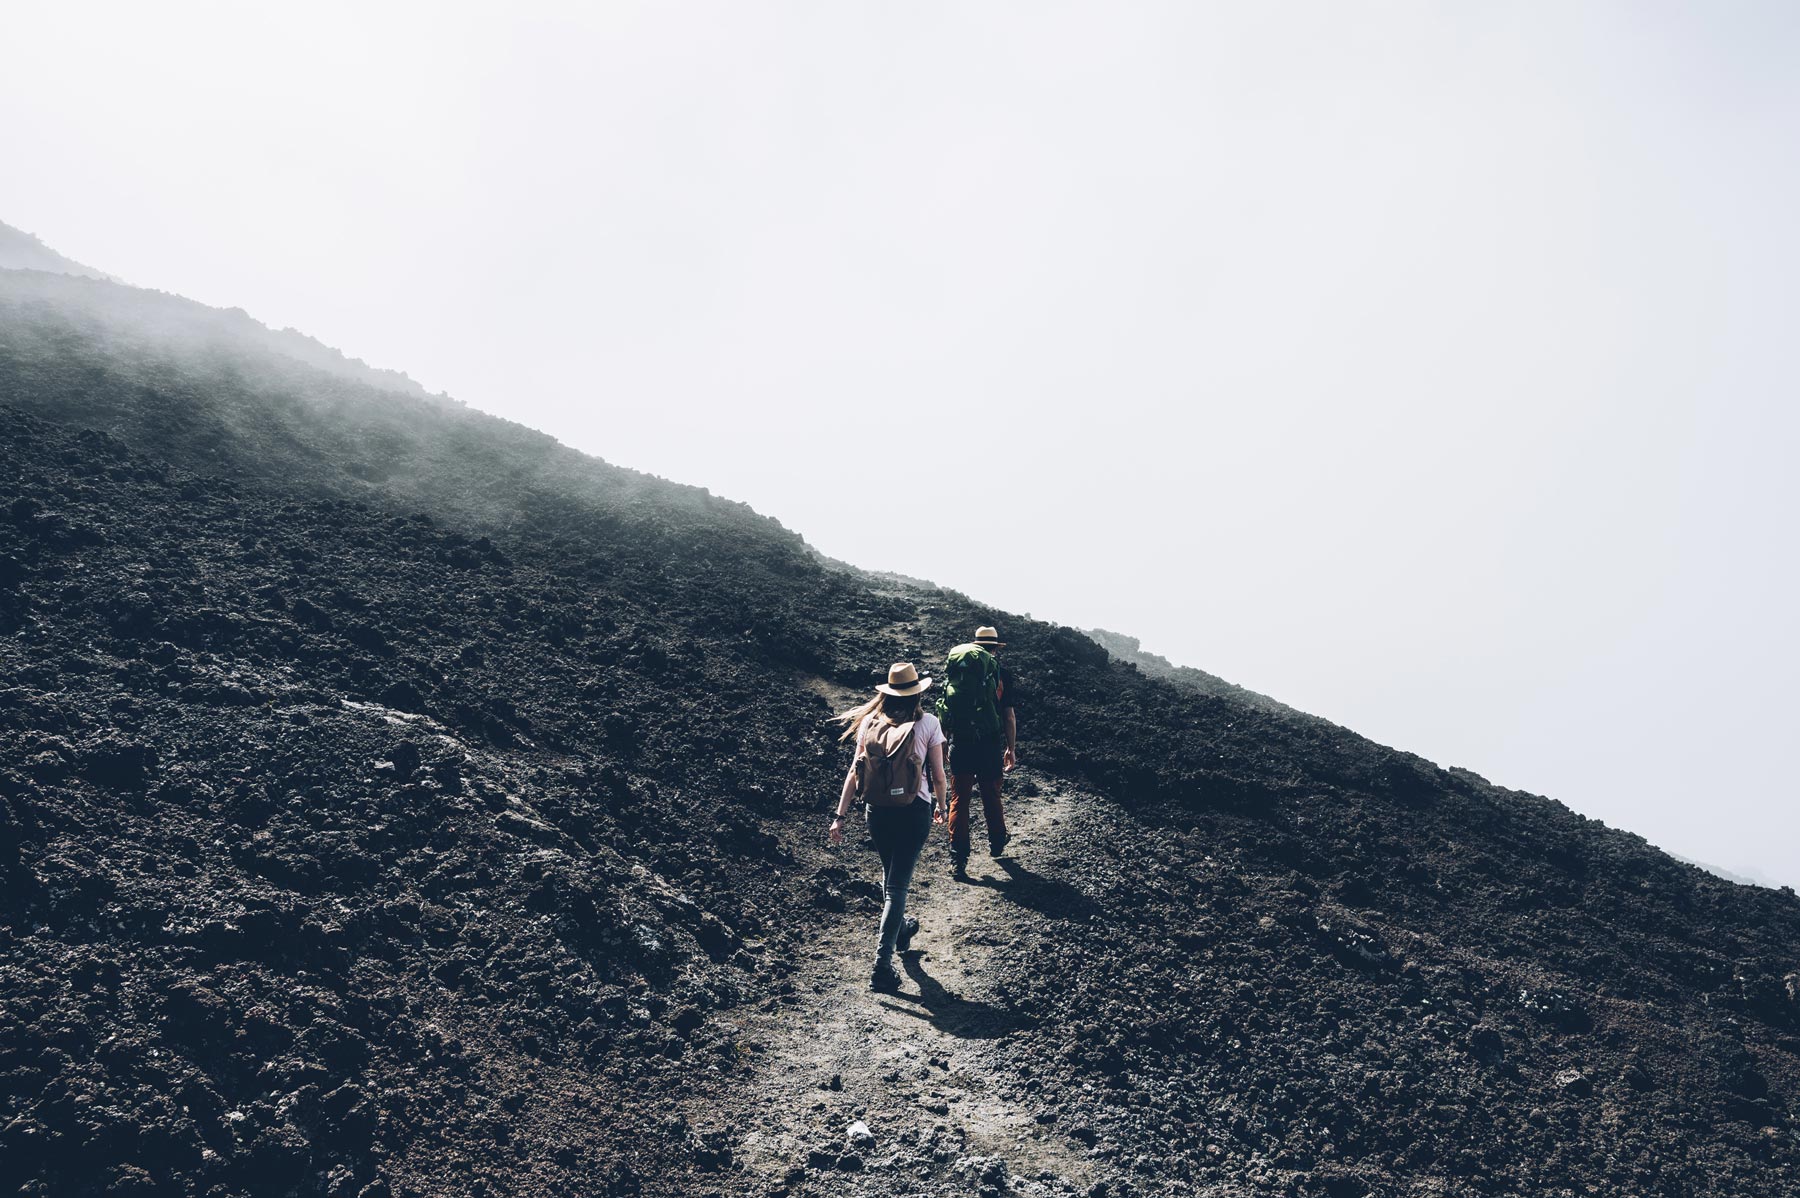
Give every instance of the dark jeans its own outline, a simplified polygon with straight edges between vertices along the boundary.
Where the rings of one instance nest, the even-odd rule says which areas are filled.
[[[917,859],[929,836],[932,807],[925,799],[919,799],[907,807],[885,807],[870,805],[867,810],[869,830],[882,861],[884,902],[877,953],[877,963],[891,961],[904,919],[907,897]]]

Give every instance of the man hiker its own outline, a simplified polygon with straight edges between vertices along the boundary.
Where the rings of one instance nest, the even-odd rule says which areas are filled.
[[[1009,673],[998,663],[996,654],[1005,644],[993,626],[982,626],[972,641],[950,650],[947,661],[945,694],[938,700],[938,712],[950,736],[951,793],[947,816],[954,876],[964,877],[971,843],[971,799],[979,788],[990,856],[1000,857],[1009,841],[1001,795],[1001,776],[1016,766],[1016,693]]]

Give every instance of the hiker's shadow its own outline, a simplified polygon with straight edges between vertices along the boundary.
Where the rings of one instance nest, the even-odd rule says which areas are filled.
[[[989,888],[1046,917],[1085,923],[1102,910],[1096,902],[1069,883],[1045,877],[1009,858],[998,858],[995,862],[1005,874],[1005,879],[976,875],[968,878],[968,884]]]
[[[899,1001],[884,1001],[882,1005],[893,1011],[927,1021],[947,1034],[963,1039],[989,1039],[998,1038],[1028,1026],[1028,1021],[1018,1015],[987,1002],[964,998],[948,990],[925,970],[918,953],[909,953],[900,957],[904,970],[918,988],[917,998],[904,993],[895,996]]]

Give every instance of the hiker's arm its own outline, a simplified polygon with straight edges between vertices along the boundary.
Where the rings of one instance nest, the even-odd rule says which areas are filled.
[[[1009,706],[1004,709],[1005,753],[1005,762],[1008,769],[1016,764],[1016,717],[1014,708]]]
[[[847,815],[855,794],[856,766],[854,760],[847,771],[838,801],[834,813],[840,819]]]
[[[856,769],[854,760],[846,773],[842,790],[834,811],[834,818],[828,830],[828,841],[833,844],[842,843],[842,823],[854,796]]]
[[[948,800],[948,783],[944,763],[944,746],[942,742],[932,744],[928,752],[928,763],[934,799],[934,820]]]

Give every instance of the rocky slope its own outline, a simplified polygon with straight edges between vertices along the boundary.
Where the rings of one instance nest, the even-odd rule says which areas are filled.
[[[42,271],[105,280],[111,277],[66,257],[47,246],[36,236],[0,222],[0,269]]]
[[[299,365],[310,368],[306,390],[323,398],[341,391],[343,384],[455,405],[447,396],[433,396],[403,372],[372,367],[293,329],[270,329],[240,309],[215,309],[175,295],[125,285],[55,254],[51,260],[20,250],[24,236],[0,224],[0,329],[12,354],[27,353],[30,369],[40,373],[20,394],[20,403],[54,402],[72,412],[91,390],[106,390],[102,380],[59,378],[56,371],[79,345],[82,368],[91,371],[109,368],[130,376],[123,381],[140,391],[132,410],[140,417],[171,414],[157,405],[159,382],[186,389],[185,404],[211,406],[253,378],[265,389]],[[186,370],[169,369],[178,360]]]
[[[208,331],[211,309],[98,281],[0,273],[0,532],[0,1148],[29,1194],[1001,1192],[1383,1194],[1789,1194],[1800,1186],[1793,1106],[1800,1095],[1800,904],[1791,893],[1732,886],[1553,803],[1436,766],[1287,710],[1152,679],[1079,633],[987,611],[948,591],[841,570],[746,508],[581,457],[528,430]],[[811,954],[871,925],[869,859],[822,849],[822,817],[845,763],[822,717],[892,659],[932,659],[979,622],[998,621],[1025,691],[1023,789],[1064,796],[1055,835],[1034,835],[992,882],[1006,934],[936,947],[906,996],[952,1038],[985,1041],[979,1081],[1080,1167],[1028,1171],[979,1152],[980,1120],[921,1108],[917,1126],[888,1122],[855,1173],[807,1127],[780,1168],[745,1138],[769,1111],[768,1068],[742,1031],[755,1018],[805,1038],[793,1013],[870,1001]],[[887,1109],[878,1072],[826,1114]]]
[[[1252,707],[1294,715],[1302,714],[1273,699],[1193,667],[1175,665],[1166,658],[1143,649],[1138,638],[1104,629],[1088,629],[1086,634],[1116,659],[1136,667],[1149,676],[1167,679],[1201,694],[1233,700]]]

